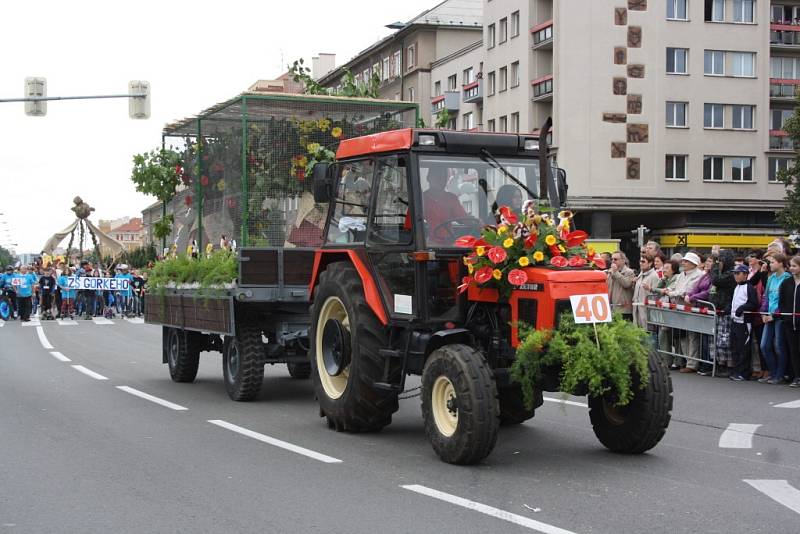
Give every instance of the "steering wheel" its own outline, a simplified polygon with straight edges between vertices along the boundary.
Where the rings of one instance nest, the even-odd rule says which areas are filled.
[[[430,237],[438,242],[451,244],[459,237],[467,235],[472,235],[480,232],[483,226],[480,220],[474,217],[463,217],[449,220],[439,224],[431,230]]]

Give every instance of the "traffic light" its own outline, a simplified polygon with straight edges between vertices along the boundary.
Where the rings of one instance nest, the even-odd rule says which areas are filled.
[[[46,78],[40,77],[25,77],[25,89],[24,94],[25,98],[38,97],[47,97],[46,82]],[[25,114],[29,116],[45,116],[47,111],[47,101],[25,101]]]
[[[135,80],[128,83],[129,94],[143,94],[144,96],[129,97],[129,117],[133,119],[148,119],[150,116],[150,85],[148,81]]]

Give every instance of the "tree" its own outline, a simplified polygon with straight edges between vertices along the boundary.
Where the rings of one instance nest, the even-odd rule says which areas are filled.
[[[131,179],[136,186],[136,191],[155,196],[162,204],[162,219],[154,224],[154,235],[162,240],[162,246],[166,246],[164,240],[171,234],[173,215],[166,215],[166,205],[173,198],[177,187],[180,183],[183,172],[181,156],[174,150],[162,149],[134,155]]]
[[[16,256],[9,250],[1,246],[0,247],[0,268],[5,268],[5,266],[15,264],[17,260]]]
[[[353,74],[347,69],[342,69],[344,75],[342,81],[342,86],[341,90],[331,88],[327,88],[319,84],[311,75],[311,69],[303,65],[305,61],[301,58],[288,67],[290,74],[295,82],[302,82],[304,85],[304,90],[305,94],[337,96],[369,98],[379,98],[379,89],[381,81],[379,75],[374,71],[366,83],[357,83]]]
[[[779,171],[777,177],[784,185],[786,189],[785,202],[784,208],[777,212],[777,220],[788,233],[795,233],[800,227],[800,107],[796,107],[792,116],[784,122],[782,129],[786,131],[794,142],[795,150],[795,159],[787,169]],[[800,104],[800,92],[797,100]]]

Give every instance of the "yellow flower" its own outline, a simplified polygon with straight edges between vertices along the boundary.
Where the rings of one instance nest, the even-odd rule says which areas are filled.
[[[569,210],[563,210],[558,213],[558,218],[561,219],[567,218],[571,218],[573,217],[573,213]]]
[[[475,250],[477,256],[484,256],[485,252],[485,247],[483,246],[477,246]]]
[[[542,221],[542,216],[537,214],[538,215],[534,215],[533,219],[533,223],[536,225],[540,224]]]
[[[525,267],[529,265],[530,263],[530,261],[528,257],[527,256],[523,256],[519,258],[518,263],[520,266]]]
[[[497,230],[497,233],[500,234],[507,232],[508,228],[506,225],[500,225]]]
[[[331,123],[332,122],[328,119],[323,118],[318,121],[318,126],[320,130],[324,132],[328,130],[330,127]]]
[[[468,272],[469,274],[473,274],[474,270],[474,266],[472,264],[468,264],[467,266]]]
[[[225,181],[223,180],[219,180],[216,185],[217,189],[222,192],[223,191],[225,190]]]
[[[307,147],[306,147],[309,153],[314,153],[319,149],[321,145],[318,143],[308,143]]]
[[[549,235],[547,235],[545,239],[545,243],[549,246],[551,246],[555,244],[556,242],[557,241],[555,236],[551,234]]]
[[[513,246],[514,244],[514,239],[510,237],[504,240],[503,243],[504,248],[509,248]]]
[[[343,132],[341,128],[339,127],[335,127],[331,130],[331,135],[335,138],[340,138]]]
[[[498,269],[494,269],[492,273],[493,277],[497,280],[500,280],[502,277],[502,271]]]
[[[536,262],[540,262],[544,260],[544,255],[542,251],[537,251],[533,253],[533,258]]]
[[[564,246],[563,245],[559,245],[558,247],[559,249],[562,253],[566,252],[566,250]]]

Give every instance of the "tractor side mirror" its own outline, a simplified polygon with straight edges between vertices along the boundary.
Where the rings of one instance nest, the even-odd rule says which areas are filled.
[[[315,203],[328,203],[331,197],[331,179],[332,165],[324,162],[318,162],[313,168],[313,192]]]
[[[567,174],[565,170],[561,168],[556,168],[556,183],[558,194],[559,202],[559,206],[563,207],[567,205],[568,191]]]

